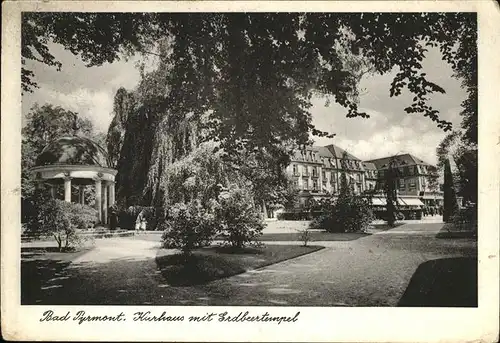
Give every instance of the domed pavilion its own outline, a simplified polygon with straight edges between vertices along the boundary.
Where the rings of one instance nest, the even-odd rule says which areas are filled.
[[[98,212],[98,216],[100,223],[107,224],[108,220],[108,207],[112,206],[115,202],[115,177],[118,171],[112,168],[107,153],[103,148],[93,141],[87,138],[75,136],[66,136],[53,141],[46,146],[37,158],[36,165],[32,170],[36,176],[37,185],[46,184],[50,186],[52,198],[56,198],[56,188],[64,184],[64,200],[71,203],[72,185],[77,185],[79,190],[78,197],[78,202],[84,204],[85,199],[84,194],[84,187],[87,185],[94,185],[95,189],[95,207]]]

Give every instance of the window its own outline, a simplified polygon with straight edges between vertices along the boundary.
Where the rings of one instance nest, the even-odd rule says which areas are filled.
[[[314,177],[316,177],[318,173],[317,172],[317,167],[315,166],[313,167],[312,168],[312,173]]]
[[[322,171],[322,178],[325,183],[326,181],[327,176],[326,178],[326,172],[323,168]]]
[[[405,180],[401,178],[400,180],[399,178],[399,188],[401,189],[405,189]]]
[[[317,180],[313,180],[313,190],[318,190],[318,184]]]
[[[384,170],[380,170],[379,173],[379,177],[382,178],[385,176],[385,171]]]
[[[303,174],[302,172],[303,176],[308,176],[308,173],[307,166],[303,166]]]
[[[297,166],[296,164],[293,164],[292,169],[293,167],[293,175],[298,175]]]
[[[415,190],[416,188],[416,181],[413,177],[411,180],[410,178],[409,185],[409,189],[411,190]]]
[[[373,183],[369,183],[369,190],[373,190],[374,188],[374,187]]]
[[[308,180],[304,180],[303,183],[303,190],[308,190]]]
[[[336,174],[333,172],[331,172],[331,178],[330,176],[331,183],[336,183]]]
[[[361,173],[357,173],[357,181],[360,182],[361,182],[362,178],[362,177]]]
[[[299,188],[299,184],[298,180],[295,180],[294,183],[294,187],[298,189]]]

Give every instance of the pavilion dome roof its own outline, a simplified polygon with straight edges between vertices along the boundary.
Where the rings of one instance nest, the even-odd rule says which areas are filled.
[[[112,168],[106,151],[98,144],[92,140],[84,137],[74,136],[65,136],[57,139],[48,144],[37,157],[36,166],[59,165],[92,165],[107,168]]]

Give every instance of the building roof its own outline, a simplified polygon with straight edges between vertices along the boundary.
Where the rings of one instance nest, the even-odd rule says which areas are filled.
[[[303,155],[303,151],[300,150],[296,151],[292,160],[297,161],[303,161],[313,163],[320,163],[327,167],[332,168],[337,168],[336,163],[336,159],[342,159],[346,156],[348,161],[356,161],[361,162],[361,160],[336,145],[331,144],[327,146],[307,146],[305,150],[307,152],[314,152],[313,156],[306,154],[306,156]],[[357,170],[359,168],[353,168]]]
[[[365,170],[377,170],[377,168],[375,164],[371,162],[363,162],[363,166]]]
[[[365,163],[373,163],[377,169],[387,169],[390,161],[393,159],[395,159],[398,167],[399,166],[420,165],[431,166],[431,165],[413,155],[407,153],[405,154],[397,155],[376,159],[366,161]]]
[[[106,151],[99,145],[95,142],[87,138],[75,136],[65,136],[57,139],[48,144],[37,157],[36,166],[57,165],[93,165],[106,168],[110,168],[110,163]]]
[[[339,158],[341,159],[345,157],[350,160],[360,161],[360,159],[354,156],[343,149],[333,144],[329,144],[331,145],[327,145],[326,147],[330,152],[332,154],[337,158]]]

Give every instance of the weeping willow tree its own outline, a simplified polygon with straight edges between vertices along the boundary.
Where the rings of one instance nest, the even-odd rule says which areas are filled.
[[[169,202],[167,198],[170,193],[168,187],[168,167],[186,156],[198,146],[199,125],[196,119],[187,117],[179,121],[166,110],[160,110],[155,105],[137,103],[128,108],[126,114],[116,112],[108,133],[108,149],[112,156],[118,156],[116,167],[118,171],[117,179],[118,189],[118,198],[126,206],[134,205],[159,206]],[[129,97],[134,98],[138,94],[129,94]],[[116,120],[120,115],[124,120]]]

